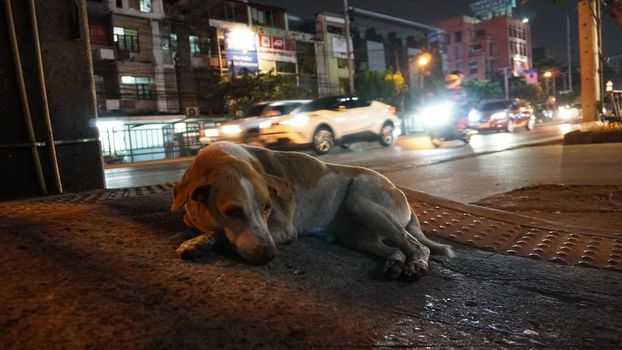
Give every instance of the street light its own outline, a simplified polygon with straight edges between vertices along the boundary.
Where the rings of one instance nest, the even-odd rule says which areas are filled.
[[[423,98],[424,80],[427,73],[427,68],[428,66],[431,62],[432,58],[431,54],[427,52],[424,52],[418,55],[416,62],[418,67],[419,79],[419,85],[420,91],[422,95],[422,100]]]
[[[550,71],[546,71],[543,76],[546,78],[551,78],[552,76],[552,72]]]
[[[422,70],[423,71],[431,61],[431,55],[428,53],[422,53],[417,60],[417,63],[421,71]]]

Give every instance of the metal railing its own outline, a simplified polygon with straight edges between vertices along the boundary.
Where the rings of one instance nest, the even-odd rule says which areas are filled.
[[[147,124],[126,124],[100,128],[100,139],[104,161],[108,163],[133,162],[190,156],[197,153],[202,147],[199,139],[202,128],[216,127],[220,122],[212,121],[198,121],[196,122],[186,122]]]
[[[608,108],[609,112],[604,115],[604,119],[618,122],[622,121],[622,90],[615,90],[607,92],[607,97],[608,101],[607,101],[606,105],[609,104]]]

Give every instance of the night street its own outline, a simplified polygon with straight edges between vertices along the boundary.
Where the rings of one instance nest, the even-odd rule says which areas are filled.
[[[35,349],[574,349],[622,350],[622,0],[321,0],[0,0],[0,350]]]
[[[476,155],[500,151],[532,144],[556,142],[560,144],[564,133],[574,130],[579,126],[571,124],[558,124],[554,125],[539,125],[532,131],[521,131],[513,134],[503,133],[485,132],[472,138],[471,143],[467,145],[460,141],[448,141],[440,148],[434,150],[427,136],[402,136],[393,147],[385,148],[375,143],[358,143],[347,149],[336,148],[329,154],[317,157],[326,162],[370,167],[385,174],[403,168],[413,168],[437,163],[453,159],[472,157]],[[105,169],[107,189],[150,185],[161,183],[178,181],[191,160],[169,162],[139,163],[135,166],[113,165]]]

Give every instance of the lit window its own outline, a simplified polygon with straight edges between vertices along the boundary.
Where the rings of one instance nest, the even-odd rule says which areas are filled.
[[[148,13],[152,12],[152,1],[150,0],[140,0],[140,12],[144,12]]]
[[[210,52],[210,43],[208,38],[191,35],[189,37],[189,41],[191,54],[195,56],[198,55],[205,54],[209,54]]]
[[[156,97],[156,93],[154,83],[154,79],[151,77],[121,76],[121,83],[129,85],[135,85],[136,89],[136,95],[137,99],[153,99]]]
[[[134,29],[131,29],[119,27],[113,27],[113,39],[118,50],[124,51],[135,52],[140,52],[139,40],[138,31]]]
[[[144,13],[151,13],[152,11],[152,0],[128,0],[128,7],[129,9],[133,9]],[[117,1],[118,5],[119,1]]]

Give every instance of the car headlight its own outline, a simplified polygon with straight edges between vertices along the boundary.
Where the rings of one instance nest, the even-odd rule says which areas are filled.
[[[560,118],[565,119],[569,119],[571,116],[571,112],[569,108],[565,106],[561,106],[558,110],[559,116]]]
[[[447,123],[451,120],[451,112],[453,104],[449,102],[441,104],[434,105],[424,108],[420,116],[423,123],[429,126],[439,125]]]
[[[219,133],[219,130],[216,128],[207,128],[209,129],[204,129],[204,133],[205,137],[218,137]]]
[[[263,121],[259,123],[259,128],[262,129],[269,128],[272,124],[272,120],[266,120],[268,121]]]
[[[505,119],[507,117],[507,113],[505,112],[498,112],[493,114],[492,113],[491,118],[492,120],[496,120]]]
[[[481,117],[480,113],[476,110],[473,109],[469,111],[468,116],[468,120],[471,122],[475,122],[479,121]]]
[[[309,120],[309,116],[302,114],[297,114],[292,118],[281,121],[279,124],[284,125],[298,126],[302,126],[307,124]]]
[[[238,134],[242,132],[242,130],[239,125],[232,124],[234,125],[223,125],[220,127],[220,131],[221,133],[229,135]]]

